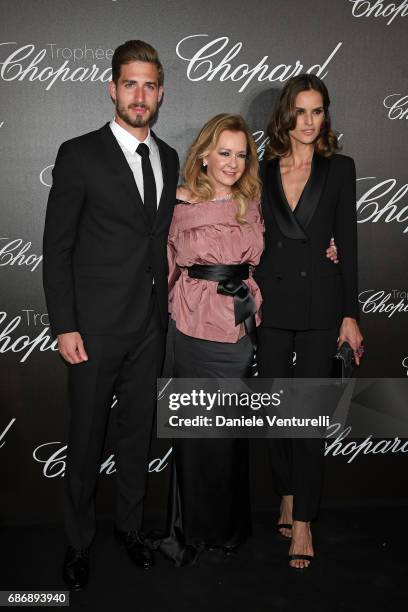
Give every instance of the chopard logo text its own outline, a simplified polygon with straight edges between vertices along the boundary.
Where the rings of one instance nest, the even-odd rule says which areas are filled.
[[[45,84],[45,91],[49,91],[57,81],[83,82],[88,81],[105,83],[111,79],[111,67],[99,67],[94,63],[90,66],[72,66],[71,63],[79,61],[79,50],[83,55],[83,59],[89,59],[86,53],[90,49],[72,49],[68,48],[60,49],[55,44],[50,44],[38,50],[35,44],[28,44],[18,47],[18,42],[2,42],[0,46],[0,52],[6,53],[5,59],[0,62],[0,78],[4,81],[37,81]],[[93,59],[106,59],[107,50],[104,57],[98,58],[95,51]],[[48,65],[53,62],[63,62],[56,66]]]
[[[294,64],[279,64],[275,66],[270,65],[268,55],[264,55],[255,66],[251,66],[247,63],[240,63],[237,57],[244,47],[242,41],[231,45],[229,36],[223,36],[209,40],[209,34],[196,34],[185,37],[179,41],[176,47],[177,56],[187,63],[187,77],[191,82],[204,81],[210,82],[216,79],[222,82],[229,81],[242,83],[238,89],[239,93],[243,92],[253,79],[262,82],[273,82],[277,81],[284,82],[290,78],[302,72],[313,73],[323,78],[328,74],[327,68],[341,47],[343,43],[339,42],[322,63],[315,64],[306,69],[304,65],[300,60],[296,60]]]
[[[386,223],[394,222],[404,224],[403,231],[404,234],[408,232],[408,203],[401,207],[401,202],[408,192],[408,183],[396,188],[398,180],[391,178],[379,182],[368,188],[358,200],[357,203],[358,223],[362,223],[371,222],[376,223],[379,221]],[[364,181],[374,181],[377,177],[364,177],[356,180],[362,185]]]
[[[56,440],[55,442],[47,442],[36,447],[33,452],[33,456],[34,460],[43,465],[42,473],[47,478],[64,477],[66,466],[66,457],[67,445],[62,444]],[[168,460],[172,452],[171,446],[163,457],[154,458],[150,462],[148,468],[149,473],[158,473],[164,470],[168,465]],[[116,473],[114,454],[110,454],[101,464],[100,468],[100,472],[109,475]]]
[[[4,446],[6,442],[5,439],[6,435],[13,425],[16,420],[16,418],[14,418],[10,420],[10,421],[3,431],[1,432],[0,433],[0,449]]]
[[[397,313],[408,313],[408,299],[407,292],[395,289],[387,292],[383,290],[376,290],[370,289],[360,292],[359,297],[359,301],[362,305],[362,312],[366,314],[379,313],[385,313],[389,319]]]
[[[358,18],[363,17],[373,17],[375,18],[380,17],[388,19],[386,26],[390,25],[398,16],[403,17],[408,16],[408,0],[403,0],[400,4],[394,3],[389,3],[378,0],[371,2],[367,0],[348,0],[353,4],[352,13],[353,16]]]
[[[352,463],[356,458],[360,454],[366,455],[371,454],[400,454],[408,453],[408,440],[404,440],[396,437],[388,440],[382,439],[373,439],[371,435],[364,439],[352,440],[346,440],[351,432],[351,427],[347,427],[340,432],[341,426],[339,423],[333,423],[327,429],[327,433],[325,447],[325,455],[339,456],[348,457],[347,463]]]
[[[9,266],[25,266],[29,268],[31,272],[37,269],[44,256],[33,253],[29,253],[32,245],[31,241],[24,242],[22,238],[12,239],[8,237],[0,237],[0,267]]]
[[[17,315],[6,323],[7,315],[6,311],[0,312],[0,353],[4,353],[11,352],[20,354],[20,363],[24,363],[36,349],[42,352],[49,350],[58,351],[57,340],[53,340],[49,333],[48,320],[46,313],[37,313],[31,309],[22,310],[23,316]],[[24,321],[29,326],[35,327],[39,324],[43,326],[40,332],[32,337],[28,334],[23,334],[17,337],[16,331]],[[36,328],[33,333],[36,334],[37,330]],[[4,322],[5,327],[1,327]]]
[[[388,118],[391,120],[399,119],[400,120],[404,119],[408,120],[408,95],[402,95],[398,93],[394,93],[389,95],[384,99],[383,104],[385,108],[389,109],[388,114]]]

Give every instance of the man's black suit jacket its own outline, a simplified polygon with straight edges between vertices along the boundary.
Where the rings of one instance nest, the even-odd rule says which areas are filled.
[[[343,317],[358,318],[358,276],[355,166],[351,158],[337,153],[328,159],[315,154],[312,161],[311,174],[294,213],[286,200],[282,185],[278,158],[261,163],[261,176],[263,183],[262,208],[265,224],[265,250],[254,276],[261,289],[264,301],[262,309],[263,326],[300,330],[311,329],[329,329],[339,325]],[[333,235],[336,241],[340,263],[336,265],[326,258],[326,250]]]
[[[108,124],[100,129],[63,143],[59,150],[53,172],[53,184],[48,199],[44,236],[43,281],[51,327],[53,334],[76,331],[92,334],[123,334],[139,331],[146,321],[154,279],[162,323],[166,327],[168,318],[167,259],[166,251],[168,231],[172,216],[178,177],[179,165],[177,152],[153,134],[159,148],[163,177],[163,189],[154,225],[150,229],[148,219],[131,170],[121,149]]]

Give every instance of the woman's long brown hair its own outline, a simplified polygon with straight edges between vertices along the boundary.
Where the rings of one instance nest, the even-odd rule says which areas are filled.
[[[265,151],[265,158],[284,157],[291,153],[291,144],[289,132],[295,128],[297,119],[295,103],[297,95],[303,91],[314,90],[322,94],[324,113],[324,122],[320,133],[314,144],[315,152],[325,157],[331,157],[339,148],[337,137],[331,126],[331,121],[329,112],[330,100],[327,88],[320,78],[312,74],[301,74],[291,78],[286,84],[274,108],[267,132],[270,139]]]

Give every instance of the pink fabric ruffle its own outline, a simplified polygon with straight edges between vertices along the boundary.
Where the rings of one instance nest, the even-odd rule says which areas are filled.
[[[169,310],[178,330],[187,335],[197,338],[221,342],[237,342],[246,332],[243,324],[235,325],[233,297],[217,294],[217,282],[190,278],[186,269],[194,264],[238,264],[247,263],[254,267],[258,264],[264,248],[264,227],[260,211],[260,201],[250,201],[246,216],[246,223],[242,224],[236,220],[237,205],[232,199],[192,204],[184,203],[176,204],[169,234],[168,244],[169,286]],[[258,286],[252,277],[252,270],[251,275],[246,281],[257,307],[256,324],[261,324],[260,312],[262,297]]]

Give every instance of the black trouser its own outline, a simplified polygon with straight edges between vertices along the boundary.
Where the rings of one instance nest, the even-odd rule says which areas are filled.
[[[160,323],[156,297],[153,291],[149,315],[141,332],[120,336],[90,335],[84,334],[83,338],[89,361],[69,366],[69,385],[71,409],[65,484],[65,524],[69,543],[76,548],[88,547],[95,534],[95,493],[113,394],[117,396],[118,402],[112,409],[116,424],[116,443],[115,454],[118,495],[116,509],[116,522],[118,529],[125,531],[141,528],[143,513],[143,503],[146,491],[149,451],[155,407],[156,383],[163,362],[165,332]]]
[[[331,376],[333,357],[337,349],[338,328],[323,330],[308,330],[304,331],[286,330],[261,326],[258,330],[258,351],[257,355],[259,376],[269,378],[305,378],[309,377],[324,378]],[[306,439],[268,439],[270,459],[277,490],[280,495],[294,495],[293,520],[309,521],[314,519],[317,513],[321,491],[324,463],[323,442],[320,438]],[[293,352],[296,352],[296,366],[293,365]]]

